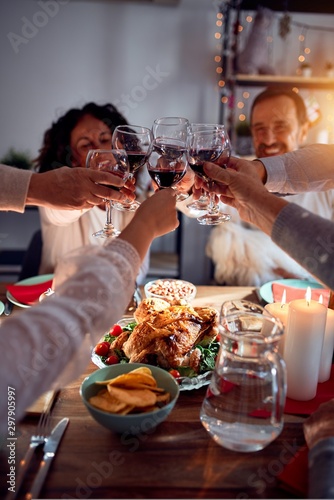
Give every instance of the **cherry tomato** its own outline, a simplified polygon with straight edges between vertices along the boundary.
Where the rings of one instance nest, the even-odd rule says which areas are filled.
[[[169,370],[169,373],[176,379],[180,378],[181,376],[178,370],[174,369],[170,369],[172,370]]]
[[[99,343],[95,346],[94,352],[98,355],[101,356],[106,356],[108,353],[110,347],[110,343],[106,341],[104,341]]]
[[[111,355],[105,360],[105,364],[109,365],[118,364],[119,362],[119,357],[118,359],[117,355]]]
[[[119,336],[123,331],[121,326],[117,324],[115,324],[110,330],[109,334],[112,336]]]

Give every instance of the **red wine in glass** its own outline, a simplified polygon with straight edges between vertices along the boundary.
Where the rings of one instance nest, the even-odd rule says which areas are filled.
[[[158,186],[161,189],[175,186],[185,175],[187,166],[187,149],[184,142],[173,139],[164,138],[154,140],[152,150],[149,156],[147,166],[149,174]]]

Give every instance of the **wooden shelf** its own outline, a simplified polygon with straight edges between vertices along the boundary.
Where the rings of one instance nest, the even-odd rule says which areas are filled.
[[[293,87],[328,90],[334,90],[334,78],[320,77],[284,76],[276,75],[253,75],[237,74],[231,77],[231,81],[240,86],[257,86],[255,87],[272,85],[286,87]]]

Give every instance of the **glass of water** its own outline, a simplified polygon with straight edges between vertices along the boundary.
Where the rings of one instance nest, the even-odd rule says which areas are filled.
[[[286,368],[283,360],[278,353],[278,344],[283,332],[283,326],[279,319],[242,310],[228,315],[221,314],[219,328],[221,345],[215,368],[201,409],[200,418],[203,425],[214,440],[222,446],[231,450],[243,452],[248,452],[261,450],[276,438],[281,432],[283,428],[283,413],[286,395]]]

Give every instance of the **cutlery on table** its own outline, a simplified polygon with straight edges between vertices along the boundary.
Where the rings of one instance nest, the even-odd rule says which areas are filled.
[[[58,447],[69,422],[69,418],[64,418],[55,426],[50,435],[46,440],[44,446],[44,453],[43,458],[41,462],[36,476],[33,482],[30,492],[26,494],[26,499],[38,498],[46,477],[51,464],[55,456]]]
[[[52,395],[46,402],[40,416],[35,433],[31,437],[28,449],[24,457],[21,461],[19,466],[18,473],[15,484],[15,492],[11,492],[7,495],[6,500],[15,500],[17,497],[22,485],[33,456],[38,447],[45,444],[50,430],[50,422],[53,405],[60,391],[53,391]]]

